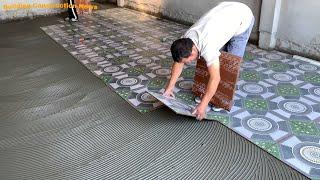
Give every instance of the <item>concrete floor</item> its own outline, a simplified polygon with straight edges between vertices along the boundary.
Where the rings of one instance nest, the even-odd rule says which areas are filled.
[[[52,25],[59,17],[55,16],[9,23],[0,25],[0,70],[0,174],[3,179],[147,179],[305,179],[307,178],[219,123],[211,121],[198,122],[191,118],[176,115],[166,108],[162,108],[147,114],[141,114],[124,101],[76,60],[71,55],[42,32],[40,26]]]

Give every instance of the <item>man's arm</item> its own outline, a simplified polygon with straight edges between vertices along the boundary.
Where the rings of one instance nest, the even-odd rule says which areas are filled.
[[[206,109],[211,99],[215,93],[217,89],[218,85],[220,81],[220,65],[219,60],[215,60],[213,64],[208,67],[208,71],[210,76],[209,80],[207,84],[206,92],[202,98],[201,102],[197,107],[193,113],[194,114],[198,117],[196,118],[200,120],[203,119],[205,117]]]
[[[210,76],[207,86],[205,95],[202,98],[201,105],[203,102],[203,106],[207,106],[215,93],[217,89],[218,85],[220,81],[220,65],[219,60],[216,60],[213,64],[208,67],[208,71]]]
[[[174,96],[173,94],[173,90],[178,79],[181,74],[182,71],[184,66],[184,63],[173,62],[175,63],[172,66],[171,73],[171,77],[169,83],[166,88],[165,92],[164,93],[165,96]]]

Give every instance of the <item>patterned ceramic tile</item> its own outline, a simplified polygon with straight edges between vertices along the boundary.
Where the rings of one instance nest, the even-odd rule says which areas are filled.
[[[320,64],[294,59],[290,55],[276,51],[268,51],[262,50],[252,45],[248,45],[241,68],[240,78],[238,82],[233,106],[230,112],[225,111],[217,112],[210,111],[208,106],[207,118],[218,121],[246,138],[274,156],[311,178],[320,178],[320,92]],[[173,41],[184,33],[188,27],[166,20],[157,18],[135,11],[122,8],[116,8],[100,11],[95,11],[94,14],[83,17],[76,23],[69,23],[62,20],[51,26],[43,27],[44,31],[98,77],[100,78],[125,100],[138,110],[145,113],[160,106],[160,102],[147,91],[159,92],[163,91],[171,72],[170,68],[173,62],[171,58],[170,47]],[[191,89],[195,72],[195,62],[185,66],[183,72],[176,85],[175,90],[177,101],[170,100],[171,106],[177,113],[190,115],[190,111],[196,106]]]
[[[312,178],[317,178],[319,177],[320,167],[320,163],[319,158],[320,150],[319,137],[297,136],[293,136],[280,143],[281,159],[298,170]]]
[[[316,123],[311,121],[304,121],[294,120],[290,120],[290,126],[294,135],[305,135],[316,136],[320,135],[319,129],[316,127]]]
[[[254,143],[269,153],[276,157],[280,159],[280,149],[278,144],[272,141],[254,141]]]

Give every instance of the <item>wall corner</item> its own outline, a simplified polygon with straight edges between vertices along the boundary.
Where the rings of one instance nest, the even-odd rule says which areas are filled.
[[[264,0],[262,1],[261,12],[260,20],[259,33],[259,46],[260,48],[269,50],[270,49],[274,49],[276,45],[276,37],[279,21],[280,12],[281,8],[281,0]]]
[[[124,7],[125,3],[124,0],[117,0],[117,6],[120,7]]]

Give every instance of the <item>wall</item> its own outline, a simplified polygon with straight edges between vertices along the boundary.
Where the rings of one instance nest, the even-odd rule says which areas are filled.
[[[293,54],[297,54],[320,60],[320,1],[316,0],[282,0],[277,34],[276,35],[276,48],[282,50],[290,52]]]
[[[125,0],[125,6],[147,12],[151,13],[165,16],[179,21],[189,23],[194,23],[198,19],[206,12],[215,6],[223,0],[197,0],[199,1],[191,0]],[[247,4],[252,10],[255,16],[256,21],[251,35],[251,40],[258,41],[258,31],[260,15],[261,0],[237,0],[240,2]]]
[[[107,2],[115,4],[117,3],[117,0],[107,0]]]
[[[0,21],[5,21],[27,17],[32,17],[42,15],[47,15],[61,12],[66,10],[60,9],[56,9],[48,8],[50,9],[38,8],[33,8],[27,9],[29,8],[21,9],[23,8],[17,9],[4,10],[4,5],[21,4],[57,4],[65,2],[62,0],[0,0]]]

